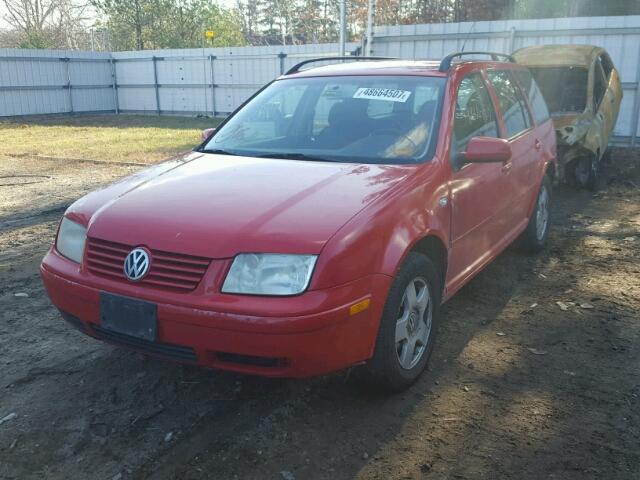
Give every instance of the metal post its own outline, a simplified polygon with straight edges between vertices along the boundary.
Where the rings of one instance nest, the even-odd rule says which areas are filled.
[[[70,113],[74,113],[73,101],[72,94],[71,75],[70,70],[70,60],[68,57],[64,57],[66,58],[61,59],[64,63],[65,61],[66,68],[66,72],[67,82],[66,87],[68,91],[68,99],[69,103]]]
[[[339,35],[339,55],[344,57],[345,53],[346,31],[346,0],[340,0],[340,17],[339,26],[340,30]]]
[[[159,116],[161,111],[160,107],[159,84],[158,84],[157,61],[157,57],[153,55],[152,60],[153,64],[154,84],[156,103],[156,111]]]
[[[373,28],[375,20],[375,11],[376,5],[375,0],[369,0],[368,3],[367,32],[366,30],[366,49],[364,53],[365,57],[369,57],[373,56]]]
[[[214,61],[216,57],[213,55],[209,55],[210,67],[211,86],[212,98],[212,102],[211,106],[212,110],[212,115],[214,118],[216,114],[215,105],[215,92],[214,69]]]
[[[286,53],[282,52],[278,53],[279,63],[280,75],[283,75],[285,72],[285,59],[287,55]]]
[[[636,78],[636,90],[633,108],[632,128],[631,137],[631,146],[635,147],[637,143],[638,134],[637,134],[640,123],[640,49],[639,51],[637,63]]]
[[[112,87],[114,96],[115,112],[117,114],[119,114],[119,103],[117,87],[117,80],[115,63],[115,59],[111,58],[110,61],[111,66],[112,82]]]
[[[515,44],[516,27],[514,25],[510,30],[508,48],[508,53],[513,53]]]

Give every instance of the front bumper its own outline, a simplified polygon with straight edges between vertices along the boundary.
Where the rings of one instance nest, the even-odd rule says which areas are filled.
[[[244,373],[278,377],[303,377],[324,374],[366,361],[372,355],[383,307],[392,278],[384,275],[371,275],[345,285],[322,291],[310,291],[297,297],[263,298],[261,315],[255,313],[255,304],[260,298],[247,299],[247,312],[241,313],[237,295],[231,305],[228,296],[221,295],[217,302],[214,295],[204,299],[195,294],[168,294],[150,289],[140,289],[126,283],[94,277],[51,249],[41,264],[41,276],[50,299],[68,321],[88,335],[163,358]],[[157,303],[158,335],[154,343],[103,330],[100,325],[100,294],[101,290]],[[349,307],[367,298],[371,299],[370,308],[352,315]]]

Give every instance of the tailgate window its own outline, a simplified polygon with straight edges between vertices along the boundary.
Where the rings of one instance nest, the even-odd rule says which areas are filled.
[[[588,72],[586,68],[580,67],[535,67],[530,69],[545,98],[548,107],[551,113],[580,113],[584,111],[586,107],[587,98]]]

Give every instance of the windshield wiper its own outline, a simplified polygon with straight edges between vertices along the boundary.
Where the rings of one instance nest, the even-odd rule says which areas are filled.
[[[223,155],[238,156],[239,154],[226,150],[222,149],[201,149],[200,151],[201,153],[218,154]]]
[[[338,162],[341,160],[337,160],[319,156],[313,155],[304,154],[304,153],[291,152],[289,153],[281,152],[279,153],[273,153],[254,155],[255,157],[260,158],[286,159],[297,160],[308,160],[312,161],[333,162]]]

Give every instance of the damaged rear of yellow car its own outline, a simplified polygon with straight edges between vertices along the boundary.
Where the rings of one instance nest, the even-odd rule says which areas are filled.
[[[597,185],[601,162],[606,153],[610,135],[616,122],[622,98],[622,88],[618,72],[606,51],[599,47],[584,45],[539,45],[520,49],[513,54],[517,62],[527,66],[531,71],[542,92],[552,116],[557,135],[560,178],[584,187],[593,188]]]

